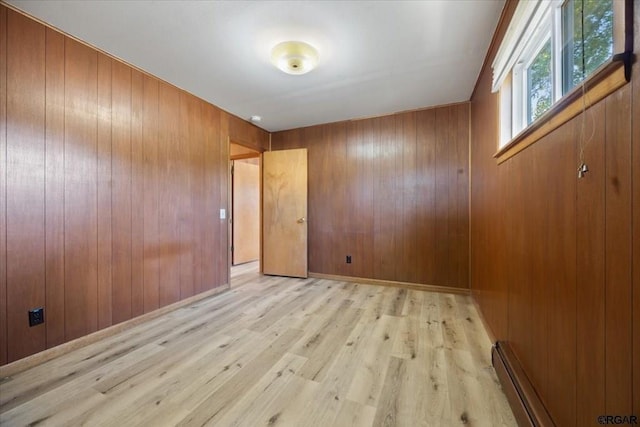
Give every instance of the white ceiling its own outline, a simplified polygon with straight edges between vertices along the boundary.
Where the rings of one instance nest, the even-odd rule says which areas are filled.
[[[465,101],[469,100],[505,0],[348,1],[244,1],[66,0],[8,0],[16,7],[66,32],[245,119],[253,115],[263,116],[259,127],[273,131]],[[320,60],[319,67],[306,75],[296,76],[284,74],[269,63],[270,48],[283,40],[302,40],[314,45],[319,50]]]

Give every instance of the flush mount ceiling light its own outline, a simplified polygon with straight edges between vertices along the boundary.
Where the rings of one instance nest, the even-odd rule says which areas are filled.
[[[318,52],[314,47],[306,43],[298,41],[286,41],[276,45],[271,52],[271,63],[285,73],[297,75],[304,74],[314,69],[318,63]]]

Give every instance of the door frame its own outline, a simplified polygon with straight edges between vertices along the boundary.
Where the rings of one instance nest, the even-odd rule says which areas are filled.
[[[263,210],[262,205],[263,199],[262,156],[263,151],[256,149],[252,143],[228,136],[227,139],[227,171],[228,175],[227,196],[227,231],[228,235],[227,256],[227,269],[229,286],[231,286],[231,271],[233,255],[231,250],[233,243],[233,190],[232,185],[233,181],[232,170],[232,161],[247,158],[258,158],[260,171],[259,198],[259,231],[259,272],[262,273],[263,243]],[[252,151],[251,155],[246,156],[240,155],[232,155],[231,150],[232,144],[245,148]]]

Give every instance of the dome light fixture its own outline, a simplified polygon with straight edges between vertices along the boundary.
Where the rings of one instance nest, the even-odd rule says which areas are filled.
[[[318,63],[318,52],[314,47],[304,42],[296,41],[285,41],[274,46],[271,52],[271,60],[272,64],[282,71],[288,74],[297,75],[304,74],[314,69]]]

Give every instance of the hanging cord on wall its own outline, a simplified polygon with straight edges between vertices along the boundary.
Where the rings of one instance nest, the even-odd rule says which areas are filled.
[[[581,44],[582,48],[581,52],[582,72],[583,74],[581,83],[582,99],[582,116],[580,136],[578,141],[579,149],[579,157],[578,178],[583,178],[589,170],[588,165],[585,163],[584,154],[586,148],[593,138],[595,131],[595,120],[592,110],[588,111],[592,121],[592,129],[590,137],[585,139],[586,133],[587,107],[586,78],[585,46],[584,29],[584,0],[582,0],[581,15]]]
[[[586,87],[584,80],[582,83],[582,115],[580,136],[578,141],[579,149],[579,157],[578,178],[583,178],[585,174],[589,171],[588,165],[585,163],[584,154],[585,150],[593,138],[595,131],[595,120],[592,109],[587,110]],[[591,133],[588,138],[585,139],[587,115],[591,118],[592,125],[591,128]]]

